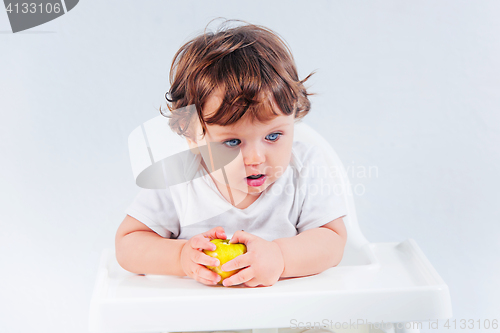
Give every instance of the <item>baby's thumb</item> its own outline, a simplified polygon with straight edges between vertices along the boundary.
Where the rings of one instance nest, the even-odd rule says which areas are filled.
[[[248,242],[250,234],[244,231],[245,230],[240,230],[235,232],[230,241],[231,244],[240,243],[246,244]]]
[[[219,226],[210,230],[203,234],[206,237],[210,238],[210,240],[217,239],[226,239],[226,235],[224,230],[223,227]]]

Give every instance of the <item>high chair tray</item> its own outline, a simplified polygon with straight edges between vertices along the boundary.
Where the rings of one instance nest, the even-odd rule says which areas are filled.
[[[452,316],[449,289],[412,238],[400,243],[369,243],[365,248],[371,260],[365,265],[337,266],[313,276],[282,279],[272,286],[251,288],[240,286],[229,287],[204,285],[188,277],[149,275],[139,275],[128,272],[121,268],[115,258],[114,251],[106,248],[102,255],[90,308],[89,328],[91,332],[143,332],[233,330],[264,328],[293,327],[294,323],[339,323],[362,320],[368,323],[422,321],[448,318]]]

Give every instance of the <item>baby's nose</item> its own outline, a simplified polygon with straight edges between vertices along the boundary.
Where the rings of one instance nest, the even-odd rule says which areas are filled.
[[[265,160],[265,156],[262,149],[256,148],[258,147],[254,147],[250,149],[249,149],[245,152],[244,153],[244,163],[249,166],[255,166],[261,164],[266,161]]]

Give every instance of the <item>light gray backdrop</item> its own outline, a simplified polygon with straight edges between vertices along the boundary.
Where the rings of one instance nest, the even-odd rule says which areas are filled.
[[[23,33],[11,34],[6,13],[0,9],[0,185],[0,332],[86,332],[89,303],[101,250],[114,246],[114,235],[125,209],[137,192],[128,158],[127,137],[135,127],[156,115],[168,86],[169,65],[178,47],[197,34],[215,17],[236,18],[267,26],[282,35],[292,48],[301,78],[317,69],[308,86],[319,95],[312,97],[312,110],[305,120],[332,143],[350,172],[351,181],[358,191],[356,202],[361,228],[371,242],[398,242],[413,237],[450,288],[455,319],[494,319],[500,312],[499,218],[500,118],[500,1],[317,1],[313,2],[265,1],[242,2],[164,1],[107,1],[83,0],[69,14]],[[372,174],[361,173],[371,167]]]

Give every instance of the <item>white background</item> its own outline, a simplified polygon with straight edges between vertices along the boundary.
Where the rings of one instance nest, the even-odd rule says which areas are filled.
[[[312,110],[305,121],[327,138],[341,157],[359,194],[355,197],[360,225],[370,242],[396,242],[414,238],[450,288],[455,319],[500,319],[499,211],[500,127],[500,1],[316,1],[311,3],[286,1],[220,2],[184,1],[108,1],[84,0],[65,16],[25,32],[12,34],[5,11],[0,10],[0,220],[0,332],[87,332],[88,309],[101,250],[114,247],[114,234],[124,215],[123,211],[137,193],[129,161],[127,146],[128,133],[145,121],[155,117],[169,87],[168,77],[171,59],[180,46],[199,33],[215,17],[242,19],[276,30],[291,46],[301,78],[317,69],[307,86],[318,95],[312,97]],[[372,166],[372,175],[357,174]]]

